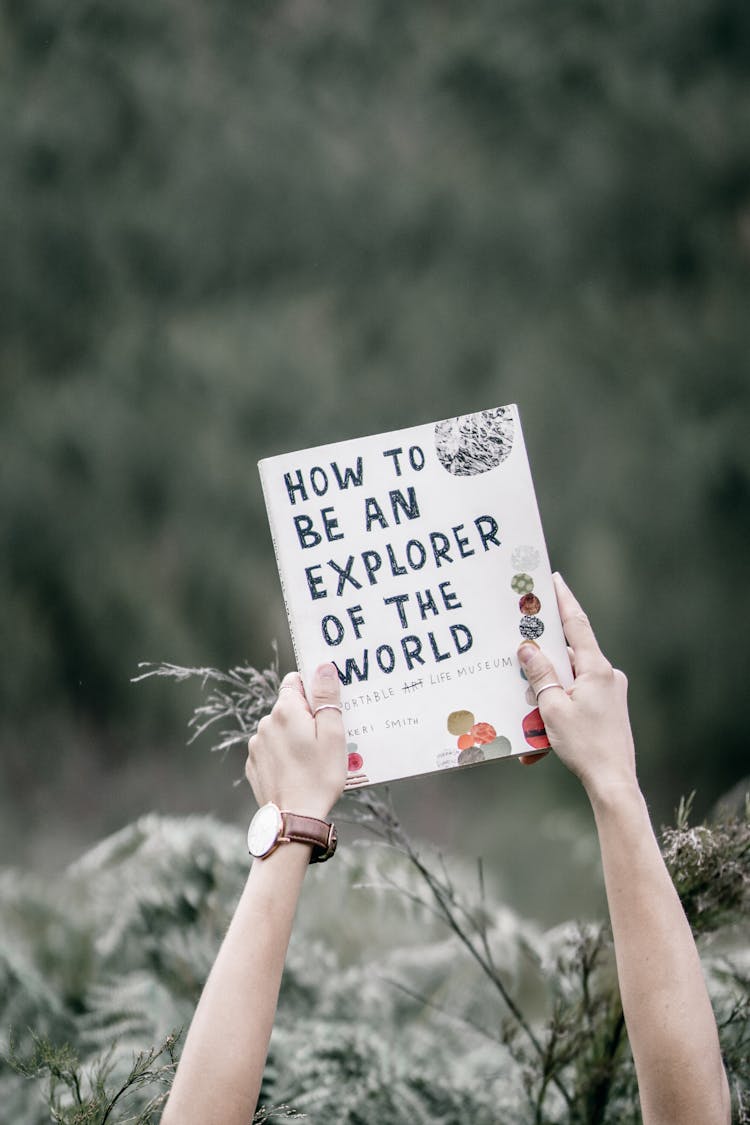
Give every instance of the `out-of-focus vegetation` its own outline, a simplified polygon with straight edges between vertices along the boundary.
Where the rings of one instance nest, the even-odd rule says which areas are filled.
[[[310,873],[288,962],[260,1100],[267,1106],[290,1105],[311,1122],[353,1125],[453,1125],[467,1120],[480,1125],[636,1125],[642,1119],[616,982],[611,935],[601,923],[567,923],[545,932],[497,903],[491,882],[465,862],[449,868],[413,847],[387,805],[361,792],[353,807],[388,840],[389,848],[349,849],[330,870]],[[147,816],[98,845],[52,886],[6,874],[2,880],[0,973],[1,1051],[15,1056],[17,1070],[0,1060],[0,1094],[7,1119],[17,1125],[152,1124],[171,1080],[176,1033],[187,1025],[246,875],[241,833],[205,818],[174,820]],[[692,830],[683,820],[664,841],[675,880],[702,948],[739,1124],[750,1120],[748,1073],[748,964],[739,929],[748,906],[747,854],[750,840],[746,818]],[[15,1040],[8,1044],[7,1023],[15,1023]]]
[[[657,813],[666,816],[681,792],[696,787],[701,811],[746,771],[742,621],[748,621],[750,146],[750,8],[744,0],[696,0],[625,5],[604,0],[395,4],[380,0],[332,6],[310,0],[156,4],[142,0],[1,0],[0,5],[0,599],[3,627],[0,681],[2,818],[7,836],[43,807],[49,823],[68,759],[86,780],[87,801],[76,806],[82,824],[96,805],[112,808],[111,773],[125,762],[149,764],[171,739],[166,776],[177,773],[178,693],[128,684],[139,660],[262,665],[278,636],[284,664],[292,660],[254,461],[269,453],[519,401],[552,558],[585,602],[608,653],[630,673],[643,781]],[[482,783],[478,777],[443,781],[468,800]]]

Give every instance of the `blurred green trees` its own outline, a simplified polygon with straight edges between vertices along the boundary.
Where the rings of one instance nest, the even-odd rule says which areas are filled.
[[[4,770],[12,781],[29,766],[50,767],[49,729],[137,751],[175,720],[163,693],[130,688],[139,659],[222,664],[266,661],[272,637],[287,635],[254,462],[269,453],[519,401],[552,557],[586,604],[607,650],[630,674],[644,777],[662,813],[694,785],[703,808],[745,770],[743,663],[727,656],[748,617],[749,414],[750,8],[741,0],[625,5],[595,0],[396,5],[383,0],[332,7],[311,1],[163,5],[95,0],[3,0],[0,4],[0,452],[0,590],[4,639],[0,680]]]

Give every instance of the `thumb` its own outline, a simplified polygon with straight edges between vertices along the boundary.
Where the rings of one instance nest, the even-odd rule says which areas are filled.
[[[551,661],[535,642],[525,641],[519,647],[517,655],[527,680],[536,695],[543,685],[557,682],[557,674]]]
[[[570,705],[570,698],[559,680],[557,671],[549,658],[534,641],[525,641],[518,649],[518,660],[536,698],[536,704],[546,727],[546,720],[552,717],[552,713],[559,715],[558,707],[562,704]],[[553,691],[545,691],[549,686]]]
[[[311,687],[310,707],[316,722],[316,727],[318,734],[329,733],[340,733],[343,728],[340,682],[337,670],[334,664],[327,663],[319,666],[314,674]]]

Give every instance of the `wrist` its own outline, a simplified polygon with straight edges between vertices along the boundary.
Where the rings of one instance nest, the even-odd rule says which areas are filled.
[[[290,801],[284,805],[278,806],[285,811],[326,820],[330,819],[331,811],[333,806],[331,802],[323,801]]]
[[[330,820],[332,806],[326,802],[286,800],[270,798],[270,800],[278,807],[280,811],[319,820]]]
[[[310,860],[313,848],[312,844],[297,840],[292,840],[277,847],[264,856],[251,856],[253,866],[270,866],[275,869],[280,869],[284,867],[295,867],[300,864],[306,869],[310,864]]]
[[[279,848],[300,843],[310,847],[309,862],[313,863],[324,862],[335,853],[337,842],[337,832],[334,824],[325,818],[280,807],[274,802],[267,802],[259,808],[251,820],[247,836],[248,850],[255,858],[264,859]]]
[[[330,819],[331,812],[337,800],[337,796],[316,792],[310,792],[306,789],[292,789],[288,788],[284,790],[277,790],[275,794],[266,796],[261,802],[259,798],[259,805],[270,802],[274,803],[280,810],[300,815],[312,817],[319,819]]]
[[[605,817],[613,813],[627,808],[631,809],[640,808],[646,809],[645,800],[636,777],[591,778],[584,782],[584,787],[596,818]]]

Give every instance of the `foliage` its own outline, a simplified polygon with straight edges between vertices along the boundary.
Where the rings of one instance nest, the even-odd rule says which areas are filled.
[[[34,1050],[29,1060],[22,1059],[11,1053],[9,1061],[15,1072],[28,1079],[47,1079],[48,1083],[45,1112],[54,1125],[104,1125],[108,1122],[124,1125],[153,1125],[159,1119],[171,1085],[176,1067],[175,1050],[178,1037],[169,1034],[160,1046],[141,1052],[134,1057],[131,1067],[122,1078],[112,1083],[114,1045],[90,1066],[84,1067],[69,1046],[58,1046],[32,1035]],[[287,1106],[261,1106],[254,1115],[252,1125],[261,1125],[268,1121],[283,1119],[299,1120],[301,1116]],[[138,1093],[148,1090],[148,1099],[138,1098]],[[126,1101],[130,1103],[128,1109],[123,1109]]]
[[[747,618],[748,410],[749,16],[745,0],[620,5],[598,0],[486,0],[470,5],[355,0],[343,8],[296,0],[153,5],[141,0],[3,0],[0,4],[0,236],[4,265],[0,281],[0,594],[8,643],[0,655],[4,788],[18,794],[60,774],[60,742],[102,757],[142,755],[175,719],[161,694],[128,690],[128,671],[145,655],[169,652],[180,663],[262,661],[267,637],[283,633],[283,610],[253,462],[270,453],[516,400],[522,407],[545,525],[554,559],[579,591],[616,662],[640,673],[635,725],[658,751],[642,767],[662,814],[675,803],[674,776],[687,776],[708,806],[744,769],[745,747],[733,704],[743,691],[741,663],[724,660],[725,617]]]
[[[482,865],[450,864],[411,843],[386,795],[360,790],[348,798],[350,813],[367,836],[326,870],[310,870],[289,955],[262,1091],[262,1102],[316,1121],[358,1125],[513,1121],[515,1125],[636,1125],[639,1119],[634,1073],[619,1000],[610,932],[599,923],[570,923],[544,933],[496,902]],[[15,1067],[0,1074],[0,1097],[19,1125],[39,1125],[53,1113],[60,1122],[150,1122],[168,1082],[175,1036],[188,1022],[246,875],[242,834],[208,819],[171,820],[151,815],[90,850],[53,888],[7,874],[3,926],[3,1022],[25,1020],[16,1035]],[[738,1115],[750,1098],[746,1063],[750,1034],[750,972],[739,925],[748,910],[750,821],[746,815],[692,828],[684,805],[675,828],[664,832],[664,851],[701,946]],[[210,693],[229,691],[215,702],[218,746],[240,728],[244,737],[271,702],[275,679],[245,670],[242,689],[236,676],[198,669]],[[50,1077],[46,1096],[18,1075]],[[190,670],[164,667],[150,670],[184,679]],[[23,1025],[37,1029],[27,1046]]]
[[[750,818],[750,796],[745,796],[744,816],[726,816],[720,823],[709,828],[704,825],[691,827],[689,823],[690,801],[681,803],[675,828],[666,828],[663,835],[663,853],[693,931],[697,933],[713,933],[746,910],[750,894],[750,838],[746,826]]]
[[[221,731],[211,749],[223,753],[239,745],[244,746],[256,727],[260,717],[269,710],[269,701],[278,695],[279,686],[278,662],[261,672],[248,665],[232,668],[227,673],[211,668],[185,668],[170,664],[141,664],[142,672],[132,680],[138,682],[152,676],[165,676],[181,681],[193,678],[200,680],[205,699],[194,711],[189,722],[192,742],[215,724],[230,721],[230,728]],[[206,687],[209,683],[212,688],[206,696]]]
[[[310,880],[290,954],[262,1094],[266,1105],[288,1104],[311,1120],[348,1123],[455,1122],[587,1125],[639,1121],[633,1073],[619,1005],[609,932],[599,924],[571,924],[543,934],[498,905],[464,865],[447,865],[414,849],[386,807],[369,799],[368,818],[392,840],[388,846],[371,841],[351,851],[345,863]],[[39,909],[38,888],[28,888],[3,915],[8,949],[23,953],[33,973],[3,988],[3,1026],[23,990],[35,1006],[32,1026],[42,1026],[46,1014],[58,1023],[54,1039],[16,1027],[13,1051],[18,1075],[7,1069],[0,1079],[0,1095],[19,1125],[41,1125],[42,1121],[149,1123],[169,1082],[175,1031],[186,1026],[244,878],[242,834],[206,820],[168,821],[150,817],[105,841],[74,866],[46,896],[75,903],[75,917],[52,955],[50,933],[28,926]],[[739,919],[740,903],[703,951],[736,1100],[749,1095],[745,1066],[749,1036],[747,950],[737,945],[730,923]],[[40,967],[58,981],[77,958],[86,933],[95,947],[77,992],[64,998],[50,988]],[[327,922],[336,913],[367,942],[353,963]],[[47,1093],[27,1079],[46,1078]],[[745,826],[739,849],[746,849],[750,830]]]
[[[50,1119],[56,1125],[104,1125],[108,1121],[131,1122],[135,1125],[153,1125],[167,1095],[176,1065],[174,1054],[175,1040],[170,1035],[161,1046],[141,1053],[134,1058],[131,1068],[121,1081],[111,1086],[111,1054],[114,1048],[84,1074],[80,1062],[68,1046],[58,1047],[46,1040],[33,1037],[34,1051],[29,1061],[10,1057],[18,1073],[27,1078],[48,1077],[49,1089],[47,1097]],[[148,1088],[150,1095],[146,1104],[135,1114],[126,1112],[127,1116],[122,1116],[122,1103],[138,1092]],[[164,1087],[163,1092],[154,1094],[153,1087]]]

